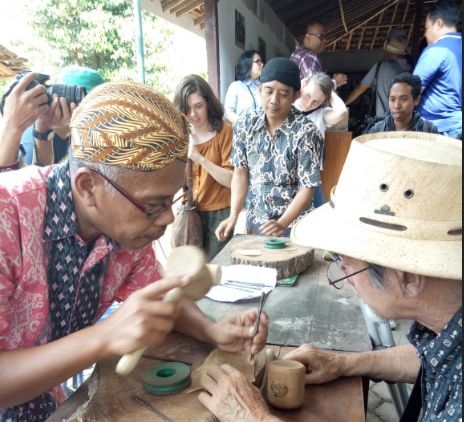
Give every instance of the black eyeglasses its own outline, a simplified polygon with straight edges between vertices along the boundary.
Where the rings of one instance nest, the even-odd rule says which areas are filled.
[[[327,41],[329,40],[329,36],[327,34],[321,33],[323,34],[317,33],[307,32],[307,35],[312,35],[317,37],[322,41]]]
[[[169,209],[177,202],[184,197],[184,193],[187,191],[187,187],[185,185],[183,189],[183,194],[176,198],[172,201],[167,204],[156,206],[149,211],[145,206],[126,191],[115,182],[109,178],[97,169],[87,165],[79,165],[79,167],[84,167],[99,175],[131,203],[138,209],[149,219],[155,217]]]
[[[343,282],[347,279],[355,275],[370,269],[369,265],[362,269],[348,275],[344,273],[341,267],[341,257],[331,252],[332,259],[327,269],[327,278],[330,285],[337,289],[343,288],[344,284]]]

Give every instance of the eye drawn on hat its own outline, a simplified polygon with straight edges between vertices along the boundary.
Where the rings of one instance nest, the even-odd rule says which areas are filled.
[[[406,199],[410,199],[414,196],[414,192],[413,190],[409,188],[410,189],[408,189],[404,192],[404,196]]]
[[[379,214],[393,216],[395,215],[395,212],[392,212],[389,206],[388,205],[384,205],[378,209],[374,210],[374,213]]]
[[[379,187],[380,191],[385,192],[387,192],[389,189],[389,185],[386,183],[381,183]]]

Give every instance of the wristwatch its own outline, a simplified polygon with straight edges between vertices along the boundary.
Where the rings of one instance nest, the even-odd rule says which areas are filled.
[[[35,126],[33,129],[33,137],[42,141],[51,141],[53,138],[53,130],[51,130],[51,129],[45,132],[40,132],[35,129]]]

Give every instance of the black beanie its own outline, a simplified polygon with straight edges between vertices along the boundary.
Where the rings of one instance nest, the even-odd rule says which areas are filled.
[[[301,87],[301,84],[298,66],[291,60],[287,58],[281,57],[275,57],[268,62],[263,69],[260,78],[261,83],[273,81],[277,81],[288,86],[293,87],[297,91],[299,91]]]

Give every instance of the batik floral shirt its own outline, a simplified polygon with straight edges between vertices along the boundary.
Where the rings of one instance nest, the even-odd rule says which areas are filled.
[[[322,135],[313,122],[292,107],[288,115],[273,137],[266,128],[265,114],[262,110],[252,114],[248,114],[239,119],[234,129],[233,149],[231,161],[234,167],[248,169],[249,173],[249,184],[246,201],[246,224],[248,232],[258,234],[260,226],[268,220],[280,218],[285,212],[300,188],[316,187],[321,184],[320,175],[320,165],[322,157],[323,145]],[[310,202],[307,207],[303,214],[310,210]],[[289,235],[290,227],[285,234]]]
[[[423,371],[422,380],[422,421],[462,421],[462,307],[438,335],[418,323],[414,323],[408,335],[409,341],[416,347],[418,356],[421,361]]]
[[[134,291],[161,278],[158,269],[158,265],[151,246],[136,250],[128,250],[120,247],[105,236],[100,236],[90,247],[84,243],[77,232],[78,227],[72,199],[68,162],[44,168],[32,166],[19,170],[0,174],[0,350],[13,350],[41,345],[94,323],[115,300],[124,300]],[[42,398],[14,410],[17,416],[11,420],[42,420],[37,413],[39,401],[44,409],[44,414],[55,406]],[[64,397],[56,389],[48,395],[58,404]],[[9,420],[5,409],[0,409],[0,420]]]

